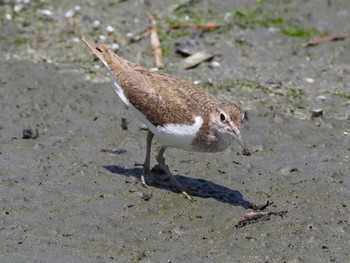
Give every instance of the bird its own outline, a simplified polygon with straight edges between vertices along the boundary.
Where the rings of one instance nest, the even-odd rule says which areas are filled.
[[[242,136],[240,130],[241,125],[245,117],[245,113],[240,107],[233,103],[221,101],[213,95],[199,86],[189,81],[157,71],[150,71],[117,55],[105,43],[95,43],[93,39],[82,35],[82,39],[90,50],[101,60],[108,70],[112,78],[115,90],[120,99],[131,109],[139,120],[148,127],[146,153],[141,180],[142,185],[146,187],[145,176],[150,176],[159,182],[152,173],[150,165],[152,140],[154,136],[159,140],[160,149],[155,159],[170,180],[171,184],[189,200],[193,200],[187,189],[176,179],[165,162],[164,153],[167,148],[172,147],[188,151],[212,153],[224,151],[234,139],[241,145],[243,155],[249,157],[250,153]]]

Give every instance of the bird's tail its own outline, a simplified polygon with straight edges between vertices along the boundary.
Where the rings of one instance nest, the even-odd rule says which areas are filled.
[[[109,47],[105,44],[101,43],[97,44],[89,37],[82,36],[82,39],[85,43],[90,49],[104,64],[109,70],[110,68],[106,59],[106,53],[109,53]]]

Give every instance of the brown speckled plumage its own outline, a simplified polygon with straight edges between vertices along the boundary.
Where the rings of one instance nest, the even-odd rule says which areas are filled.
[[[147,70],[116,55],[104,44],[99,44],[97,51],[102,50],[97,56],[102,56],[108,65],[112,73],[116,78],[124,90],[124,94],[131,103],[146,116],[149,121],[155,125],[163,125],[167,123],[172,123],[193,124],[195,116],[207,114],[216,108],[221,103],[216,98],[196,85],[188,81],[168,75],[164,73],[154,72]]]
[[[216,144],[218,139],[209,121],[209,114],[224,108],[238,127],[242,119],[243,113],[239,107],[233,104],[225,103],[220,102],[217,98],[197,85],[190,82],[164,73],[156,72],[152,72],[137,65],[117,55],[105,44],[95,44],[90,38],[83,38],[88,47],[106,64],[115,78],[123,89],[126,97],[135,108],[142,112],[151,123],[156,126],[163,126],[170,123],[185,124],[193,125],[195,116],[202,116],[203,120],[203,124],[193,142],[194,145],[202,144],[196,147],[201,151],[216,151],[215,149],[221,150]]]
[[[169,123],[175,123],[192,124],[195,116],[208,114],[216,108],[221,102],[215,97],[198,86],[188,81],[168,75],[164,73],[152,72],[126,60],[118,56],[114,53],[104,44],[100,44],[97,46],[93,43],[87,42],[89,47],[93,50],[96,55],[106,62],[110,70],[124,90],[124,93],[128,100],[150,120],[155,125],[163,125]]]
[[[148,120],[155,126],[163,126],[170,123],[193,125],[195,116],[201,116],[203,119],[203,124],[200,129],[193,142],[194,145],[202,144],[196,147],[201,151],[216,151],[215,149],[222,150],[215,144],[220,143],[217,136],[209,120],[210,114],[216,111],[225,110],[235,124],[239,126],[242,120],[243,112],[238,106],[228,103],[223,103],[214,96],[197,85],[190,82],[164,73],[156,72],[152,72],[137,65],[117,55],[105,44],[95,44],[90,38],[83,38],[88,47],[104,62],[120,85],[123,88],[124,94],[133,106],[145,115]]]

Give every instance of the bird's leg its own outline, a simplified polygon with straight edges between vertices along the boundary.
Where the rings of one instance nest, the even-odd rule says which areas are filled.
[[[151,174],[150,167],[150,162],[151,146],[152,140],[154,136],[154,134],[150,131],[148,131],[147,138],[146,155],[146,157],[143,166],[143,172],[141,176],[141,182],[144,187],[147,187],[147,185],[145,181],[144,175],[147,174]]]
[[[151,171],[150,166],[150,165],[151,145],[154,134],[150,131],[148,131],[147,137],[146,156],[145,160],[142,166],[143,166],[143,172],[141,175],[141,182],[142,186],[147,187],[147,185],[145,181],[145,174],[146,174],[152,177],[152,178],[156,183],[161,184],[161,182],[156,178],[155,177]]]
[[[193,201],[192,197],[186,192],[184,186],[183,186],[179,183],[175,177],[171,172],[167,165],[165,164],[165,160],[163,156],[166,149],[166,147],[161,146],[161,148],[156,158],[157,161],[160,166],[164,171],[171,181],[173,185],[174,186],[188,199],[191,201]]]
[[[147,187],[144,176],[146,174],[152,177],[153,180],[157,183],[161,185],[165,184],[156,178],[155,177],[151,171],[150,166],[151,145],[154,134],[150,131],[149,130],[147,136],[146,157],[143,166],[143,172],[141,176],[141,184],[145,187]],[[161,147],[161,148],[156,158],[157,161],[160,166],[169,178],[170,179],[172,184],[188,199],[192,201],[193,200],[190,195],[186,192],[184,187],[178,182],[165,163],[165,160],[163,156],[166,149],[166,147]]]

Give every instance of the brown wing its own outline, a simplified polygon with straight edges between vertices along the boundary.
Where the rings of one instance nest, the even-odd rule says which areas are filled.
[[[185,121],[178,122],[180,116],[191,116],[188,122],[193,123],[193,118],[199,115],[207,115],[217,107],[221,102],[212,95],[200,87],[186,80],[171,76],[165,73],[153,72],[146,70],[141,70],[137,69],[137,71],[142,74],[155,91],[160,101],[164,101],[165,106],[162,110],[167,113],[164,117],[166,123],[172,122],[181,123]]]
[[[206,115],[211,111],[220,103],[215,97],[191,82],[162,73],[152,72],[137,65],[118,56],[104,44],[97,45],[89,38],[83,37],[84,41],[87,45],[102,61],[109,69],[123,89],[125,97],[139,110],[143,113],[150,122],[157,126],[162,126],[168,123],[191,124],[194,122],[194,118],[199,115],[204,113]]]

